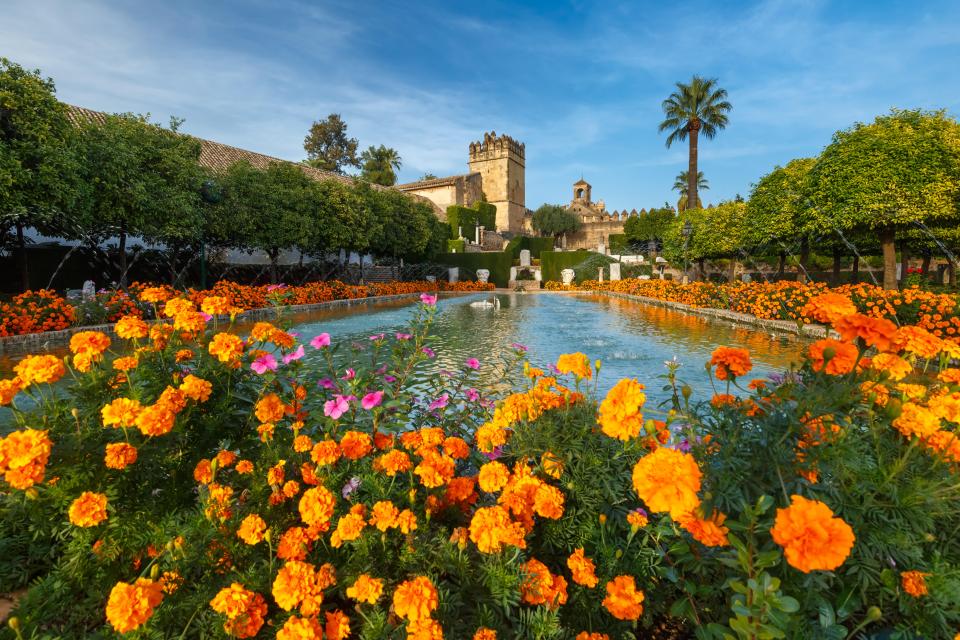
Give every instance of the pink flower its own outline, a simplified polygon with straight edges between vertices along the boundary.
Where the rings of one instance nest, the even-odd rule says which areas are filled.
[[[362,398],[361,403],[362,408],[366,410],[371,410],[381,404],[384,393],[382,390],[368,393]]]
[[[433,295],[425,293],[421,293],[420,298],[421,302],[429,306],[436,305],[437,301],[437,295]]]
[[[260,375],[263,375],[267,370],[276,371],[277,367],[277,362],[274,356],[270,354],[264,354],[255,359],[251,365],[251,369]]]
[[[379,341],[384,339],[385,335],[384,333],[381,333],[369,336],[369,340],[372,341]]]
[[[293,361],[298,360],[304,356],[305,354],[304,346],[301,343],[296,350],[283,356],[282,361],[283,359],[284,364],[288,364]]]
[[[204,312],[201,311],[200,314],[206,322],[208,322],[213,319],[213,316]]]
[[[520,343],[513,342],[515,343],[511,343],[511,347],[521,352],[526,352],[528,351],[528,347]]]
[[[397,332],[395,336],[397,340],[408,340],[412,338],[412,335],[407,333]]]
[[[426,354],[428,358],[434,358],[436,354],[433,350],[426,346],[421,349],[422,353]]]
[[[351,368],[347,368],[344,376],[342,376],[342,379],[347,380],[351,380],[355,378],[356,374],[355,370]]]
[[[335,420],[339,418],[351,408],[347,397],[340,395],[336,395],[333,399],[324,403],[324,415],[325,415]]]
[[[474,358],[470,358],[466,361],[466,365],[468,368],[476,370],[480,368],[480,363],[478,359]]]
[[[336,389],[336,384],[329,377],[325,377],[318,381],[318,386],[319,386],[325,389]]]
[[[397,379],[396,377],[388,374],[384,376],[384,381],[389,384],[390,384],[396,381]]]
[[[286,285],[282,283],[278,283],[280,284],[272,284],[267,286],[267,292],[272,292],[286,287]]]
[[[320,349],[328,346],[331,344],[330,335],[327,333],[322,333],[310,340],[310,345],[316,349]]]
[[[474,388],[469,388],[466,392],[466,396],[468,400],[472,402],[476,402],[480,397],[478,390]]]
[[[432,410],[444,408],[448,405],[449,398],[448,394],[445,393],[430,403],[428,409],[432,411]]]

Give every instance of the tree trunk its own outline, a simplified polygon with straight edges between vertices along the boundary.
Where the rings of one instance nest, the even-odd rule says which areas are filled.
[[[841,268],[841,260],[842,256],[839,248],[834,248],[833,253],[833,260],[831,281],[833,286],[837,286],[840,284]]]
[[[17,221],[16,228],[18,255],[18,263],[20,278],[21,290],[25,291],[30,290],[29,271],[27,255],[25,246],[24,225]]]
[[[278,284],[278,265],[277,265],[279,250],[272,250],[268,253],[270,260],[270,270],[271,284]]]
[[[851,284],[855,284],[859,282],[859,274],[860,256],[855,253],[853,260],[850,280]]]
[[[797,275],[797,282],[801,283],[806,283],[808,279],[807,274],[807,264],[809,257],[809,243],[808,239],[805,235],[801,240],[801,245],[799,263]]]
[[[697,262],[699,274],[697,279],[701,281],[706,281],[706,274],[704,260],[703,258],[698,258]]]
[[[170,265],[170,282],[171,286],[176,286],[177,272],[176,267],[177,263],[176,258],[176,252],[173,248],[170,251],[169,267]]]
[[[921,271],[924,276],[928,276],[930,269],[932,257],[932,253],[928,250],[923,252],[923,259],[921,267]]]
[[[902,241],[900,244],[901,262],[901,282],[905,282],[908,275],[909,263],[910,256],[909,252],[909,248],[906,241]]]
[[[884,266],[883,277],[883,288],[889,290],[897,290],[896,263],[895,230],[891,227],[881,229],[879,236],[882,248]]]
[[[119,284],[122,289],[125,289],[127,285],[127,271],[128,267],[126,251],[126,242],[127,236],[125,226],[121,226],[119,233],[119,239],[118,246],[120,271]]]
[[[782,278],[784,276],[786,263],[786,252],[782,251],[779,254],[779,258],[778,269],[777,274],[778,278]]]
[[[955,273],[956,271],[954,261],[948,258],[947,269],[948,281],[948,285],[952,287],[955,285]]]
[[[729,268],[729,274],[728,278],[730,283],[735,282],[736,278],[737,261],[735,258],[731,258]]]
[[[689,151],[688,172],[687,201],[686,204],[686,210],[696,208],[699,201],[697,188],[698,182],[698,135],[701,124],[697,119],[688,124]]]

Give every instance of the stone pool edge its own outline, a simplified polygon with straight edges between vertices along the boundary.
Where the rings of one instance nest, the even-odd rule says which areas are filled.
[[[803,338],[819,339],[831,337],[838,337],[836,333],[822,325],[812,324],[799,325],[795,322],[784,320],[763,319],[753,315],[721,309],[697,307],[687,304],[631,294],[601,290],[591,290],[587,291],[571,291],[570,293],[602,295],[670,309],[690,314],[704,316],[710,318],[729,321],[734,323],[792,335]]]
[[[114,331],[115,323],[72,327],[62,330],[0,337],[0,355],[21,354],[33,351],[42,351],[69,345],[70,339],[74,334],[84,331],[98,331],[113,337],[117,337]],[[335,300],[326,302],[282,307],[284,313],[299,313],[355,306],[368,306],[376,303],[411,300],[418,300],[422,292]],[[276,313],[275,307],[263,307],[242,312],[236,316],[236,320],[253,321],[274,317]],[[437,292],[441,298],[458,297],[485,292],[479,291],[445,291]],[[148,323],[167,322],[167,320],[153,320]]]

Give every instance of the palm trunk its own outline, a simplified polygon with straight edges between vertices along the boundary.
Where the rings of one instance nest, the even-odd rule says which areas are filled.
[[[119,284],[122,289],[127,287],[127,271],[128,267],[126,251],[126,241],[127,237],[125,225],[122,225],[119,232],[118,250],[119,252],[119,261],[120,271]]]
[[[883,277],[883,287],[887,290],[897,290],[896,265],[895,231],[891,226],[880,230],[880,240],[882,248],[884,266]]]
[[[859,274],[860,256],[855,254],[853,260],[851,272],[851,276],[850,280],[851,284],[855,284],[859,282]]]
[[[841,268],[841,260],[842,256],[839,248],[834,248],[833,253],[833,260],[831,281],[833,286],[837,286],[840,284]]]
[[[24,225],[18,221],[16,224],[16,230],[18,254],[18,264],[20,276],[21,290],[26,291],[30,289],[29,272],[28,262],[25,244]]]
[[[689,151],[688,174],[687,197],[686,210],[696,208],[699,201],[697,188],[698,166],[698,135],[700,127],[700,122],[695,120],[688,125]]]

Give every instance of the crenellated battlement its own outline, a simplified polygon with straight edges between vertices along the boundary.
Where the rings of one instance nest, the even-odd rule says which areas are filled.
[[[469,144],[469,159],[473,161],[507,157],[513,156],[523,163],[525,156],[525,145],[506,134],[497,135],[495,131],[484,134],[483,139]]]

